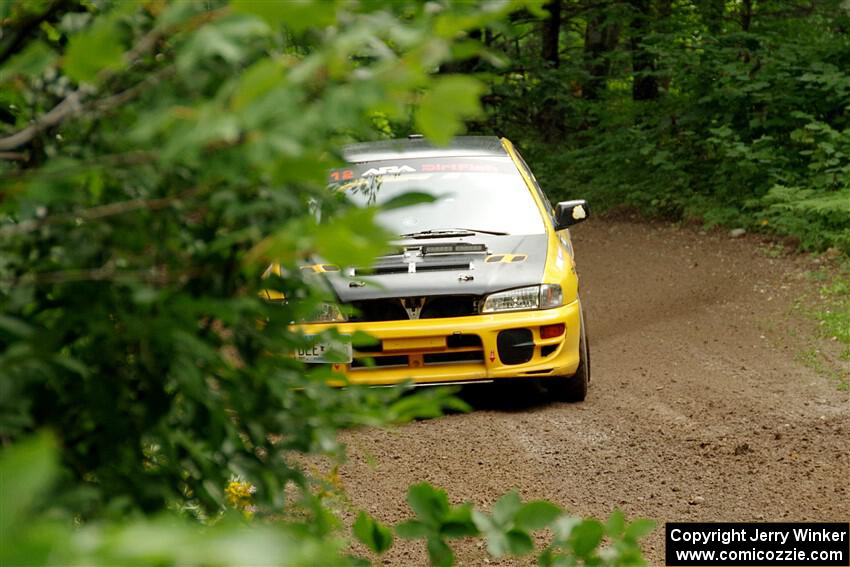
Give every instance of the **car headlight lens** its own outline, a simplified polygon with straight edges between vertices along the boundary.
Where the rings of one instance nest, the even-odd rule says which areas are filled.
[[[556,284],[544,284],[540,286],[540,309],[546,309],[558,307],[563,305],[563,294],[561,286]]]
[[[487,296],[481,310],[482,313],[546,309],[557,307],[563,305],[563,294],[560,285],[554,284],[545,284],[537,286],[531,286],[495,293]]]
[[[308,322],[314,323],[335,322],[342,322],[346,321],[346,318],[337,305],[332,303],[321,303],[314,314],[308,318]]]

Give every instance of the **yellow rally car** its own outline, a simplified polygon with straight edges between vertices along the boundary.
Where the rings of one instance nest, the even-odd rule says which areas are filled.
[[[320,317],[324,322],[299,325],[305,334],[316,334],[333,326],[344,336],[363,330],[378,341],[367,347],[342,345],[343,359],[338,358],[340,346],[320,343],[295,355],[306,363],[330,363],[353,384],[386,385],[411,380],[418,384],[462,383],[510,378],[538,379],[557,398],[578,402],[585,398],[590,377],[590,360],[572,247],[568,227],[587,218],[589,210],[583,199],[551,205],[522,158],[508,140],[494,137],[458,137],[447,147],[436,148],[417,135],[408,139],[352,145],[344,151],[350,166],[331,172],[331,182],[338,184],[355,203],[376,206],[410,190],[431,193],[436,201],[382,211],[377,221],[398,235],[396,252],[367,267],[316,266],[341,303],[352,306],[354,314],[346,316],[331,304]],[[324,356],[334,350],[337,358]]]

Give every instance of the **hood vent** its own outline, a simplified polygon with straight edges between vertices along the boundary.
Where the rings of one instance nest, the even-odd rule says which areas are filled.
[[[430,244],[419,246],[410,246],[400,249],[397,253],[380,258],[376,264],[370,268],[349,268],[345,270],[346,277],[354,277],[358,275],[379,275],[454,270],[469,270],[474,269],[468,255],[480,256],[482,260],[488,254],[486,244],[458,243],[448,243],[443,244]]]
[[[352,275],[380,275],[406,273],[416,273],[433,271],[456,270],[468,270],[473,269],[470,261],[454,260],[437,260],[433,261],[423,260],[416,262],[407,262],[399,260],[395,262],[378,263],[370,269],[365,269],[361,268],[355,269]],[[409,268],[412,263],[415,267],[413,269]]]
[[[461,242],[448,242],[444,243],[417,245],[410,245],[399,248],[396,253],[384,257],[390,258],[393,257],[415,257],[441,255],[478,254],[486,255],[488,252],[487,244],[481,244]]]
[[[429,244],[421,246],[421,253],[423,256],[439,254],[487,254],[487,248],[485,244],[462,243],[449,243],[445,244]],[[406,251],[411,250],[408,247]]]

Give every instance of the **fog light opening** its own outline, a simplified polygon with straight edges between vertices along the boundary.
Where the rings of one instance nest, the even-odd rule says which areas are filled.
[[[540,333],[541,339],[548,339],[558,337],[564,334],[566,328],[564,323],[560,323],[556,324],[546,325],[540,327]]]

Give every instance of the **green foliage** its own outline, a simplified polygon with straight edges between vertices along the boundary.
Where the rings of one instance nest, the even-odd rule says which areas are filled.
[[[333,433],[339,428],[440,413],[443,407],[464,407],[441,392],[402,398],[402,390],[332,389],[328,370],[308,372],[283,353],[305,342],[288,324],[317,308],[323,296],[301,280],[298,263],[316,254],[341,264],[366,264],[386,247],[386,234],[373,224],[374,209],[353,209],[326,190],[325,172],[338,163],[336,152],[345,141],[375,137],[371,119],[378,110],[404,116],[419,97],[443,97],[451,85],[467,87],[466,104],[422,117],[422,126],[451,135],[472,106],[480,85],[472,79],[434,83],[431,69],[450,55],[450,41],[432,31],[453,18],[451,9],[398,11],[392,2],[329,9],[324,3],[200,3],[148,4],[109,3],[66,6],[57,27],[37,27],[1,68],[0,100],[31,102],[8,105],[0,145],[20,152],[20,159],[4,161],[0,207],[0,392],[0,436],[7,444],[46,426],[55,431],[63,448],[63,493],[69,512],[84,518],[179,507],[203,518],[213,517],[223,506],[225,484],[235,475],[256,485],[257,514],[275,514],[286,508],[285,486],[292,483],[306,490],[303,474],[285,456],[287,451],[340,452]],[[258,296],[263,287],[273,287],[298,302],[269,305]],[[320,228],[307,211],[316,202],[327,212],[330,222]],[[272,260],[282,263],[284,276],[264,280],[261,275]],[[12,13],[12,19],[45,16],[37,12]],[[32,122],[42,131],[19,130]],[[415,194],[392,206],[416,202]]]
[[[0,73],[0,84],[11,78],[17,76],[23,76],[29,78],[38,76],[47,68],[54,63],[57,56],[44,41],[33,41],[21,52],[10,58]]]
[[[426,541],[429,558],[432,564],[440,567],[454,564],[454,554],[445,539],[477,535],[478,531],[472,521],[472,510],[470,505],[450,506],[446,492],[434,488],[426,483],[420,483],[410,487],[407,499],[410,506],[416,514],[416,518],[404,522],[395,528],[399,536],[408,539],[422,539]]]
[[[830,301],[828,308],[818,314],[822,323],[824,336],[832,337],[844,344],[850,345],[850,269],[845,267],[844,274],[837,277],[831,284],[824,286],[822,293],[827,296]]]
[[[313,28],[322,28],[333,24],[336,16],[336,2],[330,2],[320,5],[308,0],[294,0],[287,2],[265,2],[261,0],[236,0],[231,4],[234,10],[260,16],[271,26],[287,25],[292,31],[298,33]]]
[[[801,354],[799,358],[805,364],[820,374],[835,381],[838,389],[846,391],[850,386],[850,375],[847,371],[846,364],[850,359],[850,264],[846,260],[834,275],[830,276],[825,272],[816,272],[812,274],[820,282],[820,301],[817,308],[806,313],[819,322],[819,334],[824,338],[837,342],[842,347],[839,356],[843,362],[836,363],[818,349],[813,348]]]
[[[354,524],[353,529],[354,534],[360,542],[364,544],[367,548],[376,553],[383,553],[392,546],[393,538],[391,530],[361,510]]]
[[[306,536],[284,523],[267,523],[246,529],[246,524],[237,517],[225,517],[212,526],[203,527],[184,518],[162,515],[150,518],[128,518],[111,523],[95,522],[76,529],[63,519],[36,514],[34,505],[45,500],[57,478],[57,448],[49,437],[43,436],[21,442],[0,454],[0,478],[4,479],[0,498],[0,565],[78,565],[110,567],[115,565],[158,566],[166,565],[197,566],[229,566],[262,564],[280,566],[345,565],[354,563],[341,554],[341,542]]]
[[[118,70],[124,65],[124,48],[121,43],[121,36],[114,21],[103,19],[82,33],[73,35],[70,39],[64,56],[63,69],[68,77],[80,83],[93,82],[99,73]]]
[[[523,506],[517,493],[511,491],[496,502],[489,516],[476,511],[473,516],[475,524],[487,538],[487,548],[491,555],[498,557],[508,554],[517,555],[523,555],[529,553],[533,548],[533,543],[527,531],[546,527],[559,515],[560,511],[557,507],[548,503],[534,502]]]
[[[461,128],[463,119],[477,117],[481,110],[479,99],[483,89],[482,85],[476,80],[470,77],[449,75],[436,78],[433,88],[424,95],[417,108],[415,119],[417,128],[426,136],[439,144],[447,144],[455,133]],[[448,118],[444,113],[446,107],[453,107],[455,116]]]
[[[48,435],[23,440],[0,454],[0,478],[9,479],[0,493],[0,565],[130,565],[156,567],[164,565],[209,566],[267,565],[283,567],[317,565],[365,565],[367,561],[345,553],[343,540],[324,536],[285,522],[247,522],[244,517],[231,513],[206,526],[164,514],[150,518],[127,518],[110,522],[91,522],[77,529],[65,521],[36,513],[55,481],[59,472],[57,446]],[[417,517],[395,526],[394,531],[401,537],[424,540],[432,565],[454,565],[454,555],[446,539],[478,535],[476,524],[487,525],[488,549],[493,546],[491,536],[503,541],[505,547],[492,555],[497,558],[505,554],[526,555],[534,550],[532,532],[550,527],[554,539],[538,556],[540,565],[643,565],[636,539],[651,531],[653,523],[640,520],[627,524],[621,512],[615,510],[605,527],[599,522],[565,515],[551,504],[539,501],[522,503],[516,493],[508,493],[494,505],[489,515],[467,505],[449,506],[445,493],[424,483],[410,488],[408,499]],[[392,548],[393,530],[361,511],[352,527],[355,537],[377,556]],[[607,546],[601,547],[603,535],[608,539]]]
[[[0,490],[0,536],[6,541],[0,540],[1,548],[6,548],[10,542],[9,537],[21,516],[31,508],[44,489],[49,486],[56,474],[57,465],[56,458],[56,451],[47,435],[43,434],[23,444],[13,447],[4,453],[0,465],[0,476],[3,480]]]
[[[628,524],[619,509],[613,512],[606,526],[596,520],[579,518],[565,513],[554,504],[544,501],[534,501],[523,503],[516,492],[508,492],[494,504],[489,514],[468,504],[452,506],[444,492],[424,483],[409,487],[408,500],[417,517],[398,524],[395,528],[397,534],[404,539],[424,539],[432,565],[454,565],[454,556],[447,539],[482,535],[486,538],[488,553],[495,558],[507,556],[525,556],[535,551],[534,531],[549,529],[553,535],[552,540],[538,553],[538,564],[545,566],[572,565],[644,565],[638,541],[655,528],[654,522],[640,519]],[[602,546],[605,536],[608,540],[606,547]]]
[[[581,1],[584,11],[561,29],[561,64],[557,69],[540,63],[537,21],[524,22],[505,38],[504,49],[514,51],[515,64],[506,74],[495,70],[487,100],[492,119],[482,129],[496,128],[521,144],[545,188],[556,198],[587,197],[600,209],[626,205],[658,218],[701,218],[708,226],[723,225],[789,236],[805,250],[822,250],[833,247],[850,254],[850,111],[850,84],[845,67],[850,54],[847,9],[834,0],[803,10],[796,2],[784,1],[748,5],[714,4],[720,11],[711,11],[704,2],[646,2],[651,9],[640,27],[631,25],[638,16],[624,4],[597,5]],[[632,86],[639,77],[652,77],[658,85],[659,96],[649,100],[635,100]],[[635,58],[642,49],[654,63],[650,71],[635,71]],[[588,46],[588,37],[607,37],[607,43]],[[594,77],[602,85],[591,93]]]
[[[0,100],[30,99],[31,104],[12,105],[0,138],[8,149],[22,150],[21,159],[1,162],[3,199],[0,203],[0,409],[0,436],[7,444],[46,426],[55,431],[63,448],[62,509],[84,519],[176,508],[206,519],[215,517],[225,504],[224,488],[232,477],[244,478],[255,487],[255,515],[277,515],[288,508],[287,484],[308,490],[303,474],[286,455],[289,451],[341,453],[334,434],[338,428],[440,414],[444,407],[466,407],[440,391],[402,397],[403,390],[334,389],[327,385],[329,370],[308,371],[284,354],[305,341],[289,324],[315,311],[324,297],[301,279],[298,263],[317,255],[342,265],[365,265],[386,249],[387,234],[373,224],[375,209],[355,209],[326,190],[326,171],[338,164],[337,151],[347,141],[377,136],[371,118],[380,111],[402,116],[422,97],[440,101],[444,109],[419,114],[423,128],[451,136],[476,106],[480,83],[470,78],[432,79],[432,68],[450,56],[450,41],[433,31],[453,19],[451,8],[401,10],[392,2],[332,8],[321,2],[278,3],[240,2],[151,4],[107,3],[68,6],[51,34],[36,29],[1,69]],[[2,136],[43,118],[51,107],[59,117],[30,139]],[[259,297],[267,286],[298,302],[270,304]],[[261,278],[271,261],[282,264],[283,277]],[[308,212],[316,204],[328,215],[321,227]],[[389,206],[402,206],[422,199],[412,194]],[[455,94],[465,102],[455,107],[444,102]],[[466,8],[456,16],[463,22],[471,12]],[[487,13],[474,20],[485,26]]]

